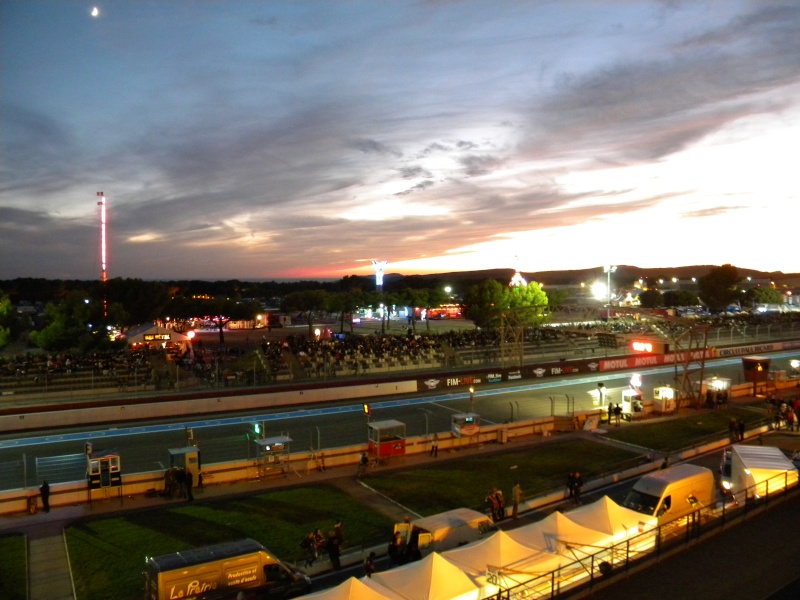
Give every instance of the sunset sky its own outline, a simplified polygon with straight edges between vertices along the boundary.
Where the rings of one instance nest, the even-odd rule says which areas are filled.
[[[389,261],[385,272],[409,274],[509,267],[531,272],[623,264],[651,268],[703,264],[800,273],[800,3],[796,1],[616,1],[430,0],[426,1],[112,0],[5,0],[0,3],[0,277],[97,278],[100,271],[98,190],[108,201],[108,277],[229,279],[316,278],[372,273],[371,260]]]

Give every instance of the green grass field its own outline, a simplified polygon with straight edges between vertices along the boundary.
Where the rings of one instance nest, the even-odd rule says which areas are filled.
[[[250,537],[262,543],[280,558],[290,561],[299,560],[302,553],[299,546],[302,537],[310,531],[320,527],[326,534],[340,517],[344,522],[345,548],[388,539],[393,523],[333,486],[315,486],[276,491],[239,498],[173,506],[111,518],[87,521],[65,530],[78,600],[107,600],[111,589],[116,600],[140,600],[143,596],[143,573],[145,557],[163,554],[219,542]]]
[[[762,423],[767,418],[764,412],[740,408],[729,408],[708,412],[697,412],[696,414],[649,424],[644,423],[640,425],[628,427],[609,427],[607,435],[611,438],[662,452],[673,452],[718,439],[725,438],[728,434],[728,425],[731,419],[745,420],[748,429]]]
[[[0,535],[0,597],[4,600],[26,600],[27,596],[26,540],[25,536],[21,534]]]
[[[540,445],[521,451],[477,456],[450,461],[404,473],[389,473],[369,476],[364,480],[367,484],[417,513],[427,516],[455,508],[464,507],[482,510],[487,508],[485,499],[491,487],[499,487],[508,499],[515,481],[519,481],[525,496],[530,497],[564,487],[568,471],[579,470],[585,479],[610,471],[623,469],[639,463],[640,455],[610,446],[583,440],[567,440]]]

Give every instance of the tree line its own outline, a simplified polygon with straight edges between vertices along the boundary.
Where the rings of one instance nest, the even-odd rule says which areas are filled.
[[[0,280],[0,349],[27,334],[32,345],[51,351],[74,349],[86,351],[115,347],[108,334],[111,329],[124,331],[133,326],[158,320],[172,320],[179,329],[187,327],[189,319],[204,318],[214,323],[223,343],[225,326],[232,320],[253,320],[264,311],[264,304],[299,317],[307,324],[310,337],[315,319],[322,314],[338,314],[339,331],[352,330],[352,319],[359,307],[404,306],[430,309],[454,300],[463,306],[463,316],[484,329],[497,329],[505,322],[528,327],[546,323],[551,311],[568,300],[568,291],[544,289],[535,281],[525,286],[511,286],[496,279],[460,282],[461,288],[446,294],[441,278],[425,276],[402,277],[386,282],[383,290],[376,290],[373,278],[352,275],[335,281],[256,282],[191,280],[165,282],[118,278],[106,282],[33,279]],[[668,307],[695,306],[701,301],[712,310],[723,310],[733,303],[780,303],[784,297],[772,287],[755,287],[743,292],[738,285],[741,279],[735,266],[724,265],[712,269],[698,281],[698,293],[649,289],[639,296],[643,307]],[[19,314],[13,307],[22,301],[44,301],[45,308],[41,317]],[[416,329],[416,319],[411,318],[411,328]]]

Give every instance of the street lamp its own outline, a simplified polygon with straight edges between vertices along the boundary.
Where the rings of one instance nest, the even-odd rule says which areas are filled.
[[[611,297],[611,292],[610,281],[611,273],[616,271],[617,266],[604,266],[604,271],[607,275],[607,295],[608,301],[607,320],[610,321]]]
[[[470,398],[470,412],[474,414],[474,399],[475,401],[474,392],[474,388],[470,386],[469,390]]]

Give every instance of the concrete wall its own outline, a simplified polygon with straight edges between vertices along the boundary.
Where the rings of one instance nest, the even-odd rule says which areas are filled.
[[[202,398],[145,403],[138,403],[47,411],[43,412],[0,416],[0,431],[7,433],[26,430],[49,429],[57,423],[59,427],[79,426],[97,423],[118,423],[134,420],[195,416],[199,414],[211,414],[224,411],[256,410],[293,405],[308,405],[339,400],[376,397],[417,392],[417,381],[413,380],[327,388],[275,392],[238,396]]]
[[[325,450],[316,456],[307,451],[288,454],[281,463],[261,464],[255,461],[241,461],[206,465],[202,470],[205,487],[248,481],[256,482],[263,478],[284,477],[301,483],[305,475],[320,468],[319,456],[323,457],[325,469],[338,468],[351,468],[354,474],[361,453],[367,450],[366,444]],[[458,438],[449,433],[437,433],[439,452],[471,448],[488,443],[503,443],[522,437],[529,438],[534,435],[550,436],[554,428],[554,418],[545,418],[492,426],[482,427],[479,435],[468,438]],[[164,471],[123,475],[122,502],[124,498],[162,491]],[[87,485],[85,481],[51,484],[50,507],[84,504],[89,502]],[[29,495],[38,495],[38,489],[20,489],[0,492],[0,515],[26,512]],[[406,438],[406,455],[411,456],[430,452],[433,435]],[[117,499],[118,489],[111,488],[107,490],[96,490],[92,492],[92,500]],[[389,458],[389,466],[394,462],[401,466],[404,457]]]

